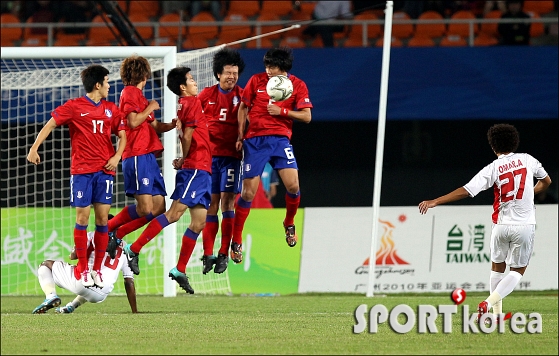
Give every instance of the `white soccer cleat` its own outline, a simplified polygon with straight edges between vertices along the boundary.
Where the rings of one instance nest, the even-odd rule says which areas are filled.
[[[87,288],[91,287],[94,285],[94,281],[90,272],[88,268],[87,270],[84,270],[81,274],[81,281],[83,286]]]
[[[101,271],[99,270],[95,270],[91,272],[91,277],[92,275],[93,282],[97,287],[102,288],[104,287],[104,284]]]

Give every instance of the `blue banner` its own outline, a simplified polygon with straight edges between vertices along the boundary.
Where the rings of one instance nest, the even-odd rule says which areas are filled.
[[[558,117],[558,48],[554,46],[498,46],[494,47],[428,48],[391,48],[387,109],[387,120],[445,119],[549,119]],[[378,118],[382,54],[382,48],[314,48],[310,49],[294,49],[294,64],[291,72],[306,81],[313,106],[313,120],[321,121],[369,120]],[[254,50],[244,49],[241,53],[247,65],[239,81],[244,86],[251,75],[264,70],[263,59],[266,50]]]

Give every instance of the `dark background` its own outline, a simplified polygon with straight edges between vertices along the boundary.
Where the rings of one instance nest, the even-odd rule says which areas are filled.
[[[382,177],[381,206],[413,206],[426,199],[433,199],[467,183],[477,172],[496,158],[487,143],[486,132],[495,123],[511,123],[519,129],[521,139],[518,152],[528,152],[541,162],[550,175],[553,182],[549,192],[556,203],[558,174],[558,50],[556,46],[484,48],[393,48],[391,52]],[[306,81],[314,108],[310,124],[294,123],[292,141],[299,168],[302,207],[371,206],[372,202],[376,154],[382,49],[377,48],[329,49],[294,49],[295,62],[291,72]],[[41,151],[43,162],[38,166],[27,163],[25,157],[41,127],[50,117],[51,107],[35,106],[33,102],[41,98],[15,96],[15,104],[2,99],[1,206],[67,206],[69,194],[69,141],[67,130],[56,129],[43,144]],[[262,59],[266,51],[244,49],[241,53],[247,65],[238,83],[244,86],[251,75],[264,70]],[[466,199],[456,203],[481,205],[492,204],[492,193],[489,189],[473,199]],[[127,204],[122,193],[122,175],[120,169],[116,179],[115,207]],[[281,183],[273,203],[277,207],[283,207],[285,190]],[[110,91],[118,94],[120,88],[116,84]],[[18,121],[14,110],[20,110]],[[44,114],[36,114],[40,108]]]

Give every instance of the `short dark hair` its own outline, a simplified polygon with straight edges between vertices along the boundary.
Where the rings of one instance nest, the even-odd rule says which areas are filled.
[[[294,58],[293,59],[292,49],[288,47],[281,47],[277,48],[273,48],[267,51],[263,59],[264,65],[267,67],[278,67],[282,71],[287,72],[291,70]]]
[[[489,143],[494,152],[498,154],[515,152],[519,145],[519,134],[517,130],[514,126],[507,124],[496,124],[489,128],[487,135]]]
[[[182,66],[178,67],[172,69],[167,75],[167,86],[172,92],[178,96],[182,95],[181,94],[180,85],[186,85],[186,75],[192,70],[187,67]]]
[[[239,75],[244,71],[245,66],[245,62],[241,57],[239,52],[235,50],[226,47],[222,49],[215,54],[213,58],[213,69],[214,77],[219,81],[218,74],[222,73],[226,65],[236,66],[238,67]]]
[[[103,85],[105,76],[109,75],[109,70],[100,65],[94,64],[89,66],[80,73],[83,85],[87,93],[92,92],[95,88],[95,84],[99,83],[99,84]]]
[[[135,86],[151,76],[151,70],[150,65],[147,59],[143,57],[135,55],[133,55],[125,59],[124,59],[120,67],[120,75],[124,85],[133,85]]]

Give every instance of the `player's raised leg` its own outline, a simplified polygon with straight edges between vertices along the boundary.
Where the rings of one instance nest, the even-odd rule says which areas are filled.
[[[298,238],[295,229],[294,218],[298,210],[300,203],[300,195],[298,173],[297,169],[288,168],[277,170],[286,188],[285,200],[286,202],[286,215],[283,224],[285,232],[285,236],[288,246],[293,247],[297,244]]]
[[[45,294],[45,298],[43,302],[34,309],[32,313],[35,314],[40,314],[45,313],[49,310],[60,305],[61,301],[56,292],[54,279],[51,271],[53,260],[47,260],[42,262],[38,270],[38,277],[41,288]]]

